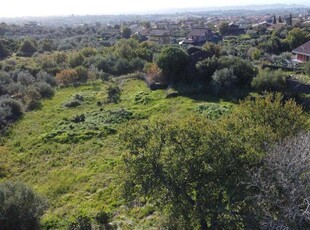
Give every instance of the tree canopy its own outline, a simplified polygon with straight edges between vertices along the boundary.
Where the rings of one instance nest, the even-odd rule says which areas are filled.
[[[188,63],[189,58],[188,55],[183,49],[175,47],[166,47],[161,50],[161,52],[157,59],[157,64],[163,71],[165,76],[169,79],[174,81],[178,80],[178,76],[176,75],[180,75],[185,69]]]

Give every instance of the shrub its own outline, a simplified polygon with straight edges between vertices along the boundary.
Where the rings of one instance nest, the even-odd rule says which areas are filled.
[[[33,55],[37,50],[37,48],[34,40],[32,39],[25,39],[21,44],[18,55],[29,57]]]
[[[221,68],[229,68],[233,71],[233,75],[236,76],[236,84],[240,87],[249,87],[253,78],[257,75],[257,71],[255,67],[251,64],[251,62],[244,60],[238,57],[223,57],[225,58],[220,58],[220,62]]]
[[[1,87],[3,85],[7,85],[12,82],[12,77],[11,79],[10,74],[4,71],[1,71],[0,69],[0,83]]]
[[[33,84],[35,82],[35,78],[27,71],[22,71],[18,73],[17,78],[17,82],[19,82],[23,85],[25,86],[29,86]]]
[[[20,82],[16,83],[15,82],[11,82],[7,87],[8,88],[6,88],[9,94],[13,96],[21,97],[23,95],[26,88],[26,86],[22,85]]]
[[[2,130],[7,124],[7,118],[11,116],[11,111],[10,107],[9,107],[6,105],[1,105],[0,108],[0,130]]]
[[[166,47],[162,49],[160,54],[157,59],[157,65],[162,69],[165,76],[170,80],[175,81],[179,80],[178,77],[185,69],[188,63],[189,59],[188,54],[182,49],[174,47]]]
[[[88,72],[86,68],[82,66],[79,66],[75,68],[75,70],[77,74],[77,81],[82,83],[87,82],[88,76]]]
[[[98,224],[105,225],[109,223],[110,219],[110,215],[104,211],[101,211],[97,213],[95,217],[95,219]]]
[[[77,81],[77,71],[73,69],[66,69],[64,70],[63,70],[59,73],[56,76],[56,80],[59,85],[67,86],[72,84]]]
[[[78,100],[74,100],[70,101],[63,105],[66,107],[70,108],[74,108],[81,105],[82,103]]]
[[[68,228],[70,230],[90,230],[92,229],[91,224],[91,220],[90,218],[86,216],[81,215],[79,216],[71,223],[70,224]]]
[[[225,68],[220,70],[215,71],[215,72],[212,77],[212,82],[211,82],[215,93],[217,94],[221,94],[225,92],[230,92],[234,89],[236,82],[237,77],[234,75],[232,69]]]
[[[36,89],[34,86],[31,86],[26,89],[24,98],[26,110],[29,111],[34,110],[40,108],[41,104],[40,99],[41,99],[41,95],[40,94]]]
[[[9,119],[16,119],[20,117],[23,113],[23,108],[22,104],[18,101],[10,98],[5,98],[0,100],[0,107],[8,107],[10,110],[11,116],[10,114]]]
[[[118,103],[120,101],[121,89],[116,85],[110,85],[107,90],[107,102],[110,103]]]
[[[55,78],[55,77],[52,76],[46,72],[41,70],[41,71],[36,74],[37,81],[45,82],[52,86],[57,86],[57,82]]]
[[[68,61],[70,66],[73,68],[80,66],[83,64],[85,57],[80,53],[74,53],[69,56],[69,60]]]
[[[28,187],[21,183],[11,182],[0,183],[0,212],[1,216],[0,221],[0,225],[2,230],[10,230],[15,229],[28,230],[32,230],[39,229],[39,221],[47,207],[47,202],[41,197],[36,194]]]
[[[259,91],[282,91],[286,89],[286,78],[283,71],[279,70],[273,71],[268,70],[270,69],[266,69],[264,70],[260,70],[259,74],[254,78],[253,79],[251,84],[253,88]]]
[[[35,84],[35,87],[36,89],[40,94],[42,98],[51,98],[53,97],[55,93],[53,88],[48,83],[44,82],[39,82]]]
[[[210,81],[212,78],[212,76],[214,73],[218,68],[220,64],[218,58],[217,58],[214,56],[210,57],[212,58],[208,58],[201,61],[197,62],[196,67],[200,74],[202,78],[202,80],[206,81]]]

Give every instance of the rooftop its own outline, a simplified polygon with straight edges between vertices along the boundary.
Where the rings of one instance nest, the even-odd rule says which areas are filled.
[[[298,47],[292,51],[293,53],[305,55],[310,56],[310,39],[309,41]]]

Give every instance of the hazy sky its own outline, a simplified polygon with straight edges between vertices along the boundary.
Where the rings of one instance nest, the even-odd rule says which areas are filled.
[[[0,0],[0,17],[32,16],[66,15],[75,14],[108,14],[127,13],[138,12],[143,13],[143,11],[174,8],[187,8],[221,6],[228,6],[256,4],[272,4],[277,3],[277,1],[273,2],[269,0],[254,0],[250,1],[246,0],[218,0],[214,1],[208,0],[196,0],[192,1],[186,0],[155,0],[151,1],[135,0]],[[279,0],[278,2],[285,4],[297,4],[310,5],[309,0]]]

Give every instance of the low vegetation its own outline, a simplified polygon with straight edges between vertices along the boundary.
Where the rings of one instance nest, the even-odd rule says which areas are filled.
[[[308,199],[310,192],[308,188],[309,156],[309,114],[309,65],[293,67],[286,64],[291,54],[286,52],[297,47],[309,39],[308,28],[291,27],[273,33],[260,28],[248,34],[230,36],[229,23],[219,25],[219,35],[227,36],[216,44],[210,42],[186,49],[176,45],[161,45],[143,40],[142,36],[133,32],[128,25],[114,25],[103,29],[102,25],[59,28],[47,31],[42,27],[41,35],[0,40],[0,127],[1,131],[0,160],[0,228],[5,229],[241,229],[308,229],[310,225]],[[20,35],[22,27],[0,24],[0,31]],[[148,21],[142,24],[152,27]]]

